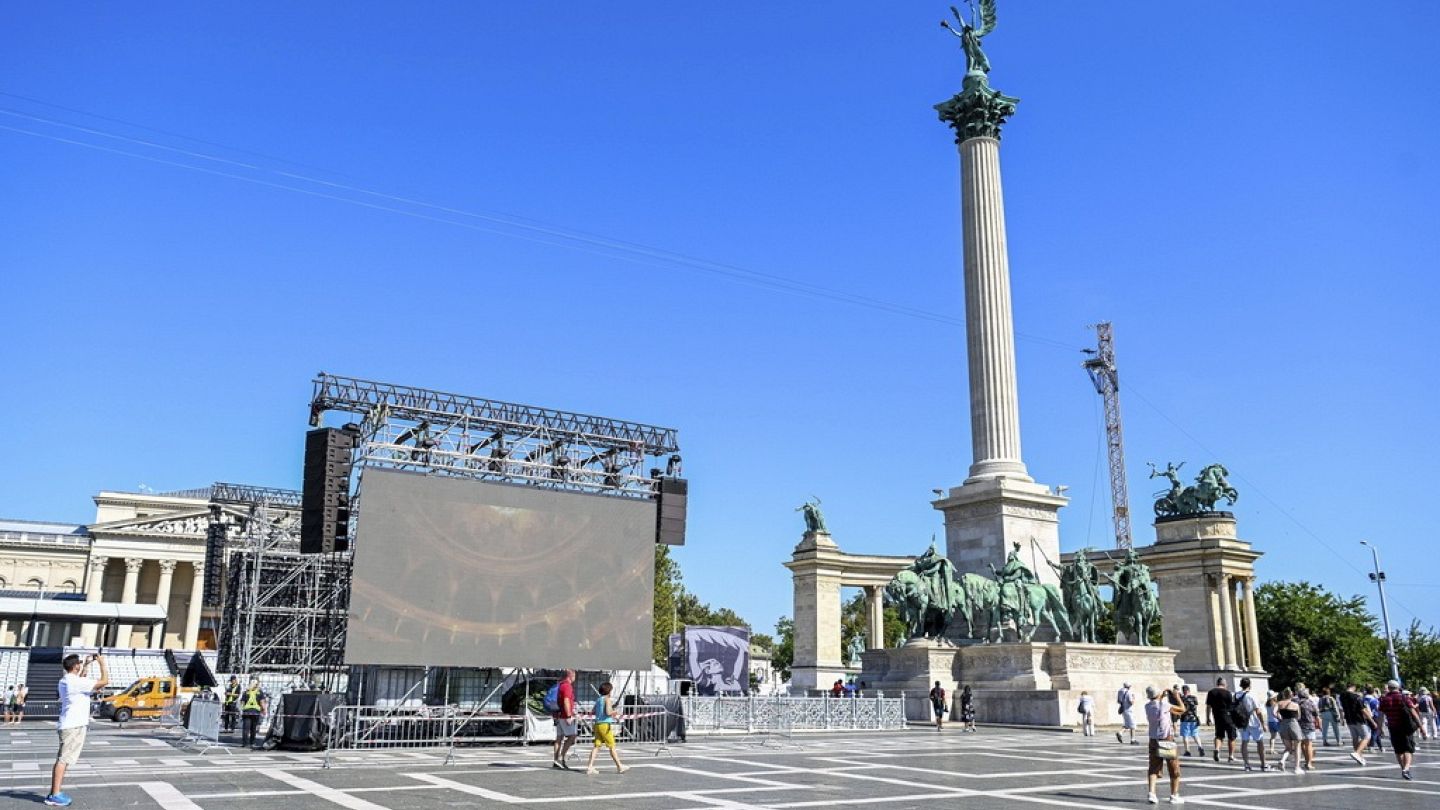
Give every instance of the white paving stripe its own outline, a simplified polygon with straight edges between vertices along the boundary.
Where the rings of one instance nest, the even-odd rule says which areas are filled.
[[[509,804],[520,803],[525,800],[508,794],[429,774],[409,774],[410,777],[436,786],[463,793]]]
[[[143,790],[165,810],[203,810],[200,806],[184,795],[171,784],[163,782],[142,782],[137,785]]]
[[[300,789],[318,797],[352,810],[390,810],[380,805],[351,795],[342,791],[304,778],[282,770],[272,769],[258,770],[258,773]]]

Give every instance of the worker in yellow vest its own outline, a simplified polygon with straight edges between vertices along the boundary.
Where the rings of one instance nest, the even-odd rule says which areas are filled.
[[[222,715],[223,725],[222,730],[228,732],[234,732],[238,716],[238,702],[242,689],[237,676],[231,675],[225,689]]]
[[[252,678],[249,685],[240,696],[238,701],[242,722],[242,744],[247,747],[253,747],[261,718],[268,708],[268,696],[262,691],[258,679]]]

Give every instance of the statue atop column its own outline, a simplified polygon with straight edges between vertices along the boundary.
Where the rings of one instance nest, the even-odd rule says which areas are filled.
[[[994,31],[996,24],[996,0],[977,0],[970,0],[971,20],[967,22],[956,7],[950,6],[958,25],[958,29],[943,19],[940,24],[958,38],[966,58],[966,72],[961,93],[936,106],[941,119],[955,128],[958,143],[973,137],[999,137],[1000,127],[1009,116],[1014,114],[1018,99],[1007,96],[988,86],[988,75],[991,68],[989,60],[981,46],[982,39]]]
[[[794,510],[802,511],[807,533],[829,534],[820,507],[821,502],[817,497],[813,497]]]
[[[1059,566],[1047,559],[1047,563],[1060,577],[1060,586],[1072,631],[1071,639],[1084,643],[1095,643],[1097,620],[1104,604],[1099,589],[1099,571],[1087,559],[1085,549],[1075,552],[1072,562]]]
[[[1134,548],[1128,550],[1124,559],[1115,566],[1115,573],[1105,575],[1115,587],[1113,599],[1116,629],[1133,638],[1136,645],[1149,646],[1149,632],[1154,623],[1161,615],[1148,567],[1141,562]]]

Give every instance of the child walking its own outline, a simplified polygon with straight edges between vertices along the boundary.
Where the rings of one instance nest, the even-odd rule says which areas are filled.
[[[618,772],[624,774],[630,767],[622,764],[617,751],[613,725],[623,719],[615,709],[610,697],[613,690],[612,684],[607,681],[599,687],[600,696],[595,702],[594,744],[587,763],[586,775],[595,775],[599,771],[594,767],[597,754],[602,746],[606,746]]]

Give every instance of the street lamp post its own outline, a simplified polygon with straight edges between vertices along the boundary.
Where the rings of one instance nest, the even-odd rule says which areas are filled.
[[[1367,541],[1361,540],[1360,543],[1371,548],[1374,566],[1374,572],[1369,575],[1370,580],[1376,583],[1378,590],[1386,642],[1387,655],[1390,665],[1391,675],[1393,680],[1400,683],[1400,677],[1398,669],[1398,658],[1395,650],[1392,636],[1384,587],[1385,575],[1380,566],[1377,547]]]

